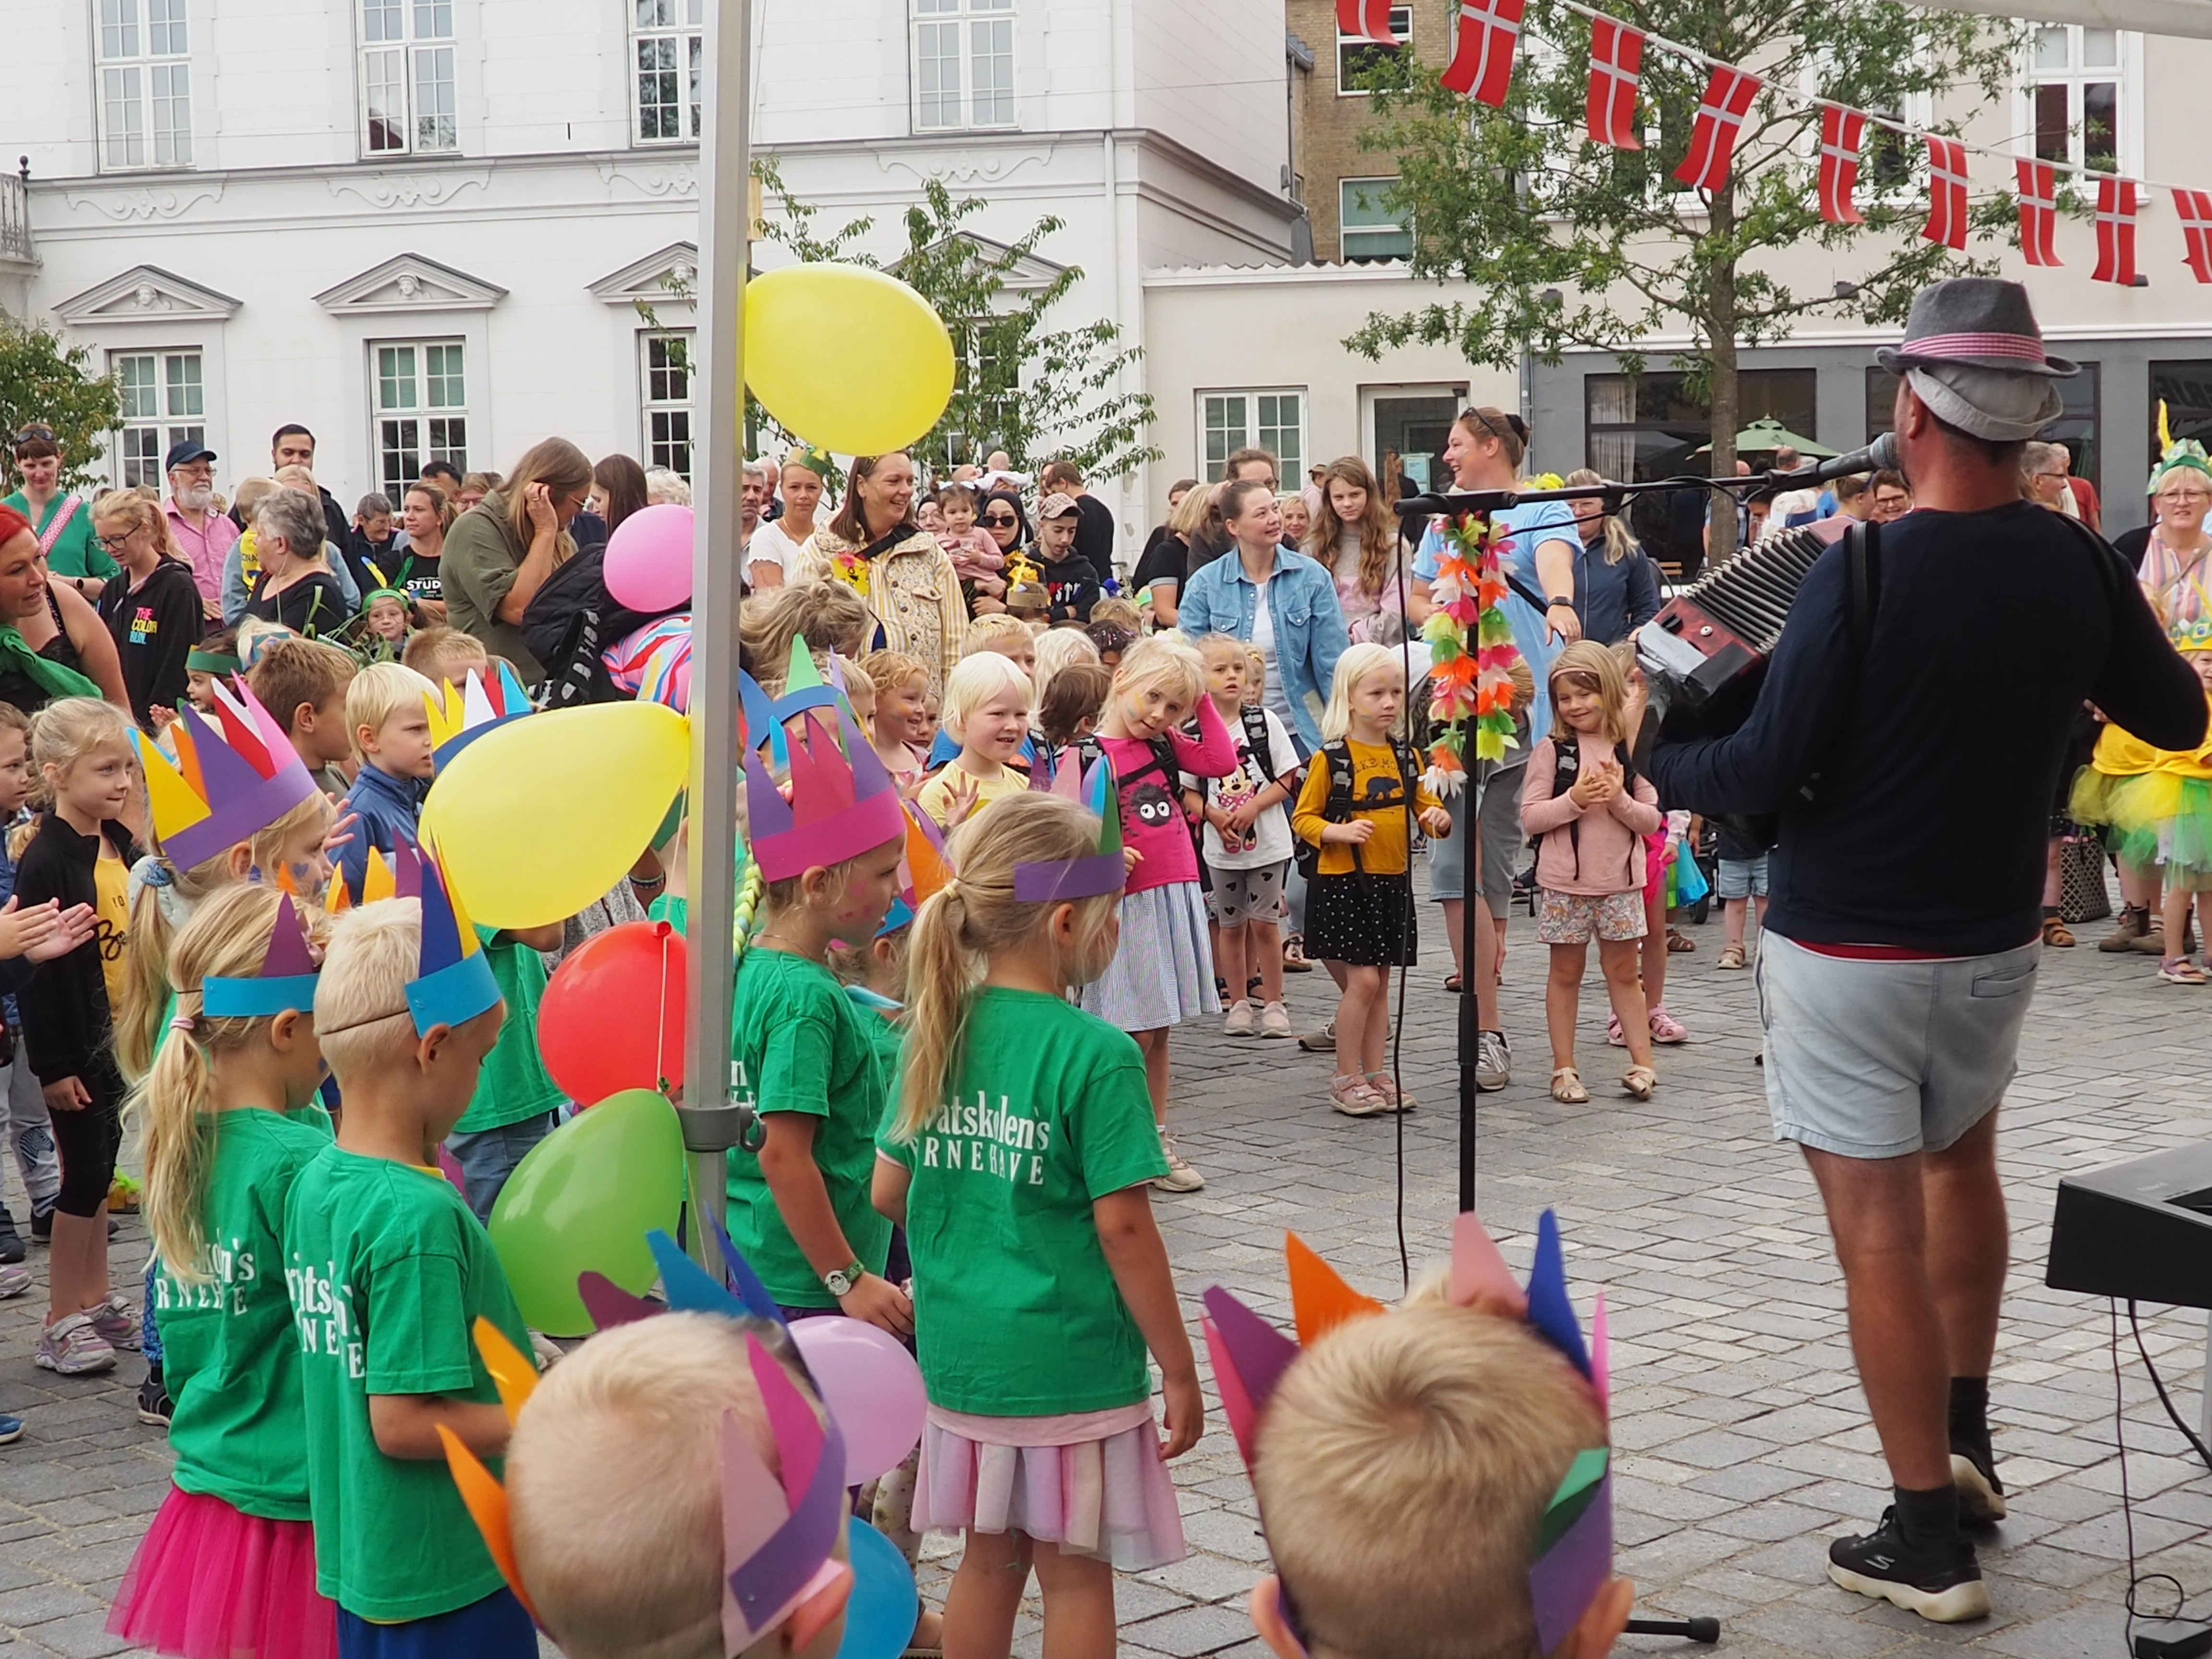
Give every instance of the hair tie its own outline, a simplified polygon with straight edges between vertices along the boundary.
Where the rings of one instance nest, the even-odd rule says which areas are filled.
[[[949,898],[957,898],[962,896],[957,878],[948,875],[939,889],[939,892],[944,896]]]
[[[179,1013],[172,1017],[168,1024],[168,1029],[174,1031],[191,1033],[196,1030],[196,1018],[189,1014]]]
[[[173,886],[174,878],[173,873],[166,862],[157,858],[144,860],[140,873],[142,881],[148,885],[158,887]]]

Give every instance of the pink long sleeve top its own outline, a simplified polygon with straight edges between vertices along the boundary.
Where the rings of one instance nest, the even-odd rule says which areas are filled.
[[[1520,811],[1524,832],[1539,839],[1536,875],[1538,884],[1547,891],[1595,896],[1642,889],[1645,885],[1644,848],[1641,838],[1656,830],[1663,821],[1653,785],[1639,774],[1630,788],[1604,805],[1585,808],[1569,795],[1553,794],[1558,750],[1553,739],[1547,738],[1536,746],[1525,769]],[[1617,757],[1613,745],[1606,739],[1584,737],[1579,740],[1581,767],[1585,775]]]
[[[1197,854],[1179,794],[1179,780],[1172,770],[1164,775],[1150,744],[1141,739],[1100,736],[1100,749],[1112,762],[1119,782],[1124,842],[1142,855],[1128,878],[1126,891],[1132,894],[1158,886],[1199,880]],[[1175,754],[1176,769],[1200,777],[1224,777],[1236,770],[1238,763],[1233,740],[1210,696],[1198,697],[1199,738],[1194,740],[1176,729],[1166,735]]]

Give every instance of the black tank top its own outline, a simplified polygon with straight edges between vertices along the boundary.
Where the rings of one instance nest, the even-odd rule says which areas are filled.
[[[0,701],[12,704],[27,714],[34,714],[52,700],[52,694],[28,675],[12,669],[0,669]],[[81,673],[84,672],[81,657],[67,633],[58,605],[50,583],[46,589],[46,604],[57,630],[54,637],[37,653],[41,658]]]

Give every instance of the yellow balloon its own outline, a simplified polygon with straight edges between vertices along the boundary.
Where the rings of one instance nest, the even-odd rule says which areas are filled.
[[[647,702],[597,704],[534,714],[495,728],[474,740],[438,773],[423,806],[420,825],[471,920],[495,928],[534,927],[563,921],[606,895],[647,846],[687,774],[690,740],[686,719],[663,705]]]
[[[942,415],[954,387],[953,346],[944,325],[927,301],[904,283],[878,270],[839,263],[814,263],[774,270],[749,283],[746,291],[744,367],[746,382],[760,402],[786,429],[817,447],[843,453],[874,455],[898,450],[926,434]]]

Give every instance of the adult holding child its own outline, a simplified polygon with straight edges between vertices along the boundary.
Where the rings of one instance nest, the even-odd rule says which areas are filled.
[[[526,642],[519,626],[530,601],[558,567],[574,555],[576,545],[565,527],[581,508],[592,483],[592,467],[581,451],[568,440],[544,439],[524,453],[506,481],[459,517],[445,540],[441,574],[449,623],[482,641],[488,650],[508,659],[526,685],[544,679],[544,669]]]
[[[945,678],[961,656],[968,620],[957,571],[933,534],[921,529],[912,516],[917,473],[908,455],[896,452],[854,459],[844,501],[829,525],[809,537],[790,575],[798,581],[830,577],[859,592],[878,623],[878,644],[921,659],[928,672],[931,690],[941,694]]]

